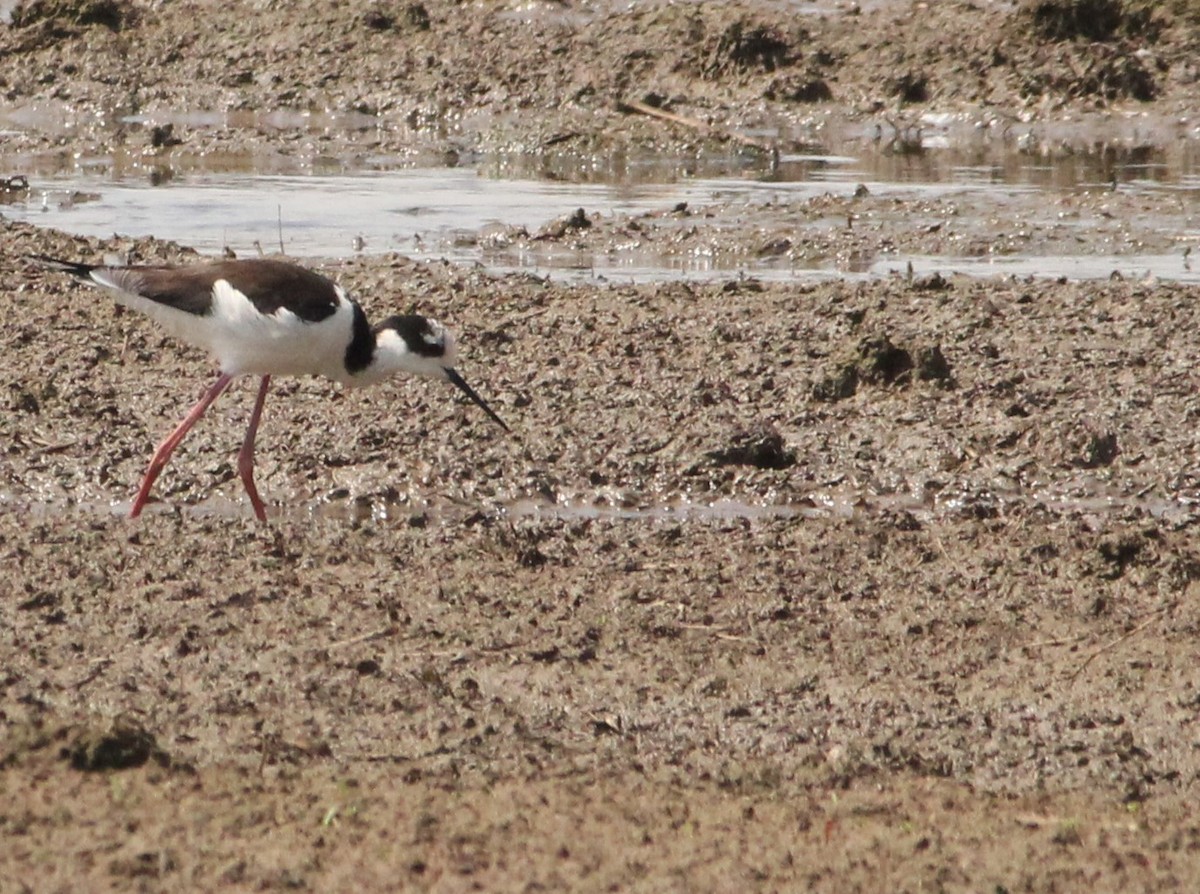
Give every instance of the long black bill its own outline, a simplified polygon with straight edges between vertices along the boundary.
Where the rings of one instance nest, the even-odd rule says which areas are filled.
[[[508,427],[471,386],[452,368],[445,368],[447,379],[456,386],[476,404],[486,412],[490,418],[506,431],[511,431]]]

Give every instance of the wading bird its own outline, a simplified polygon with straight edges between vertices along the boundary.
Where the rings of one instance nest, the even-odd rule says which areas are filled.
[[[350,387],[375,384],[400,373],[449,380],[507,432],[509,428],[455,370],[456,343],[452,334],[433,319],[418,315],[391,316],[372,328],[360,306],[332,281],[299,265],[276,259],[229,260],[186,266],[101,266],[42,256],[32,257],[37,263],[108,291],[120,303],[153,319],[178,339],[208,351],[219,362],[219,377],[154,453],[131,508],[130,517],[136,518],[144,507],[153,484],[184,436],[237,375],[260,375],[261,383],[238,459],[238,470],[258,519],[266,521],[266,513],[252,477],[255,439],[271,376],[320,375]]]

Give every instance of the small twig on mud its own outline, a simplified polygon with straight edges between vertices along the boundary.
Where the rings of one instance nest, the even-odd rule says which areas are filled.
[[[1171,603],[1152,611],[1147,619],[1119,637],[1093,651],[1082,663],[1078,668],[1069,675],[1068,682],[1073,683],[1082,673],[1094,659],[1105,652],[1110,650],[1139,633],[1161,618],[1161,616],[1174,607],[1176,603]]]
[[[98,677],[113,663],[111,659],[106,658],[94,659],[93,662],[94,668],[86,675],[74,684],[71,688],[78,690],[94,680]]]
[[[532,319],[545,314],[549,311],[549,307],[542,307],[507,317],[504,321],[498,328],[502,328],[506,326],[511,326],[520,325]]]
[[[1024,650],[1046,647],[1067,645],[1075,643],[1087,638],[1089,634],[1082,634],[1072,637],[1046,639],[1020,645],[1020,648]]]
[[[391,753],[373,753],[364,755],[363,759],[368,762],[379,763],[410,763],[417,759],[413,756]]]
[[[697,119],[680,115],[634,100],[625,100],[616,102],[617,111],[628,114],[640,114],[683,126],[703,133],[733,140],[747,146],[753,147],[773,154],[778,151],[776,146],[764,140],[744,135],[723,127],[710,125]]]
[[[675,626],[682,630],[701,631],[711,633],[719,640],[753,643],[759,642],[755,638],[728,632],[730,628],[724,625],[719,625],[692,623],[681,623]]]
[[[542,147],[546,148],[575,139],[582,135],[580,131],[569,131],[555,134],[543,141]]]
[[[398,629],[395,625],[391,625],[381,629],[332,643],[325,647],[326,650],[331,650],[359,644],[395,635]]]
[[[44,443],[36,450],[31,454],[34,456],[41,456],[59,453],[67,450],[74,446],[79,442],[76,440],[57,443]]]
[[[1067,821],[1064,817],[1044,815],[1026,814],[1015,816],[1014,819],[1019,825],[1034,829],[1049,826],[1058,826],[1062,825]]]

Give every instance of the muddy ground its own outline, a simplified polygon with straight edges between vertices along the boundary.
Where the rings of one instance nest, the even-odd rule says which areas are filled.
[[[259,440],[258,478],[272,521],[254,522],[233,462],[253,390],[236,386],[185,441],[138,522],[122,517],[152,448],[214,375],[210,361],[23,255],[190,261],[188,247],[121,237],[98,242],[0,220],[2,411],[0,415],[0,631],[0,890],[826,890],[1116,891],[1197,889],[1200,878],[1200,671],[1198,663],[1197,291],[1138,278],[1089,283],[896,276],[872,282],[572,284],[383,256],[308,260],[359,294],[372,317],[417,306],[460,332],[463,373],[513,427],[509,438],[446,386],[408,380],[353,394],[314,379],[277,383]],[[611,108],[618,94],[741,127],[837,105],[840,115],[950,108],[1019,115],[1141,111],[1148,77],[1155,107],[1176,115],[1185,107],[1193,33],[1185,16],[1106,4],[1059,23],[1108,31],[1059,34],[1034,5],[880,4],[823,18],[797,18],[780,5],[426,4],[251,4],[224,21],[208,5],[45,4],[0,33],[7,98],[120,108],[340,104],[387,117],[429,113],[428,145],[556,144],[725,138]],[[836,220],[817,247],[837,253],[944,238],[945,208],[863,196],[826,199],[793,212]],[[638,223],[644,239],[685,224],[707,245],[789,252],[776,210],[667,209]],[[14,152],[81,151],[140,141],[155,155],[181,149],[109,120],[60,138],[17,136]],[[1119,253],[1130,198],[1091,194],[1069,200],[1085,218],[1069,237]],[[182,130],[183,143],[290,151],[286,132]],[[399,128],[331,135],[322,152],[354,152],[404,144]],[[544,233],[550,241],[627,241],[629,221]],[[987,250],[1004,239],[984,228],[969,235]]]

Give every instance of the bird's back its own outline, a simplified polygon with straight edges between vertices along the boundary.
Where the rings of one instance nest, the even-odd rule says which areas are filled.
[[[339,290],[330,280],[309,270],[287,262],[269,259],[223,261],[187,266],[96,267],[91,270],[91,278],[98,284],[132,297],[138,301],[147,301],[171,310],[199,316],[210,315],[214,309],[214,289],[218,282],[225,281],[241,294],[260,315],[269,316],[285,309],[306,322],[319,322],[332,315],[340,303]]]

